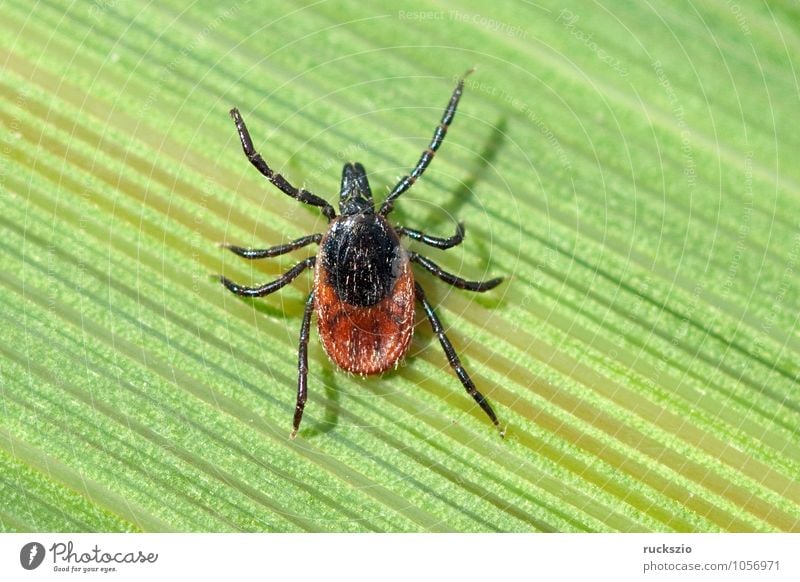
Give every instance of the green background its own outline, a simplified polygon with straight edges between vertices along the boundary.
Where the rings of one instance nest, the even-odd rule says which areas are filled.
[[[0,528],[7,531],[800,531],[798,351],[800,166],[796,163],[800,10],[792,2],[571,2],[446,2],[271,4],[259,2],[65,3],[10,0],[0,20],[0,188]],[[503,441],[458,383],[421,313],[410,355],[397,370],[366,381],[334,369],[312,333],[309,405],[297,441],[288,440],[295,395],[297,339],[309,275],[264,300],[242,300],[226,292],[211,275],[221,273],[245,284],[271,281],[313,249],[251,264],[217,247],[222,241],[249,246],[271,246],[325,228],[321,213],[290,200],[262,179],[243,156],[227,110],[239,106],[264,157],[291,181],[335,202],[343,161],[362,161],[378,199],[413,165],[428,142],[457,77],[474,65],[455,123],[427,174],[398,203],[393,220],[445,237],[464,219],[467,241],[451,251],[424,250],[436,262],[468,279],[505,275],[508,282],[483,296],[455,290],[425,272],[417,278],[425,286],[466,365],[509,431]]]

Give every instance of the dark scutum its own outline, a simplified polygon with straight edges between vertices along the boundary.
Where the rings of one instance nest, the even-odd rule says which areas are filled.
[[[402,261],[407,260],[395,232],[382,217],[374,214],[361,214],[353,216],[342,217],[333,223],[329,232],[322,244],[322,266],[326,271],[328,283],[333,286],[338,297],[344,302],[354,306],[365,307],[375,305],[390,293],[402,269]]]

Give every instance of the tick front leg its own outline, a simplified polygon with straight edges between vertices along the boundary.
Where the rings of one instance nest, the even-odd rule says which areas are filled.
[[[448,129],[455,115],[456,109],[464,89],[464,78],[474,70],[470,68],[458,82],[452,94],[440,123],[435,130],[431,141],[427,149],[423,152],[416,165],[409,175],[403,177],[392,190],[385,200],[380,209],[379,214],[385,217],[392,211],[395,200],[411,187],[423,174],[431,162],[436,152],[445,138]]]
[[[229,113],[234,120],[243,150],[251,164],[266,178],[274,185],[287,195],[304,203],[320,208],[329,221],[336,217],[334,209],[327,201],[302,188],[298,189],[287,181],[282,175],[274,172],[255,149],[250,134],[238,109],[234,108]]]
[[[311,316],[314,306],[314,292],[312,291],[309,295],[306,302],[299,340],[298,361],[298,381],[297,398],[292,430],[289,437],[293,439],[296,437],[302,418],[307,397],[307,388],[308,360],[307,355],[310,332],[310,324]]]
[[[500,436],[504,438],[505,432],[501,427],[494,411],[486,399],[477,389],[463,366],[446,334],[442,325],[432,306],[428,301],[420,284],[415,282],[416,299],[421,303],[434,332],[437,336],[451,366],[466,390],[491,420],[500,432]]]
[[[312,243],[319,243],[322,238],[322,234],[315,234],[306,236],[285,244],[265,249],[252,249],[222,243],[220,246],[227,249],[241,257],[248,259],[258,259],[274,257],[284,254]]]
[[[395,230],[399,236],[405,235],[413,240],[422,242],[430,246],[441,249],[449,249],[459,244],[463,241],[465,232],[463,223],[459,222],[456,229],[456,233],[452,237],[446,238],[436,237],[427,235],[421,231],[400,226],[396,227]]]
[[[500,277],[491,279],[487,281],[468,281],[445,271],[433,261],[414,252],[409,252],[409,259],[419,264],[432,273],[444,281],[458,288],[478,292],[485,292],[499,285],[504,280]]]
[[[229,280],[225,276],[220,276],[220,280],[223,285],[234,294],[247,297],[259,297],[267,295],[281,288],[289,283],[293,280],[306,269],[314,266],[316,257],[312,256],[299,263],[276,280],[258,287],[250,287],[242,286]]]

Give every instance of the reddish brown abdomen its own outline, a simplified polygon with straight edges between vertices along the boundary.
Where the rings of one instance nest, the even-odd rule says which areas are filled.
[[[328,280],[328,275],[319,260],[315,272],[315,303],[318,320],[318,330],[323,347],[331,359],[344,370],[363,375],[378,374],[394,366],[408,351],[413,331],[414,315],[414,281],[409,262],[405,260],[392,288],[383,299],[373,305],[366,307],[347,304],[338,297],[334,286]]]

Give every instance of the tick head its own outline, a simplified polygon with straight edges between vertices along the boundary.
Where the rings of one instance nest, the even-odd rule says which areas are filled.
[[[343,168],[340,195],[339,207],[341,215],[346,216],[358,214],[370,214],[374,213],[374,204],[371,191],[364,168],[360,163],[346,163]]]

